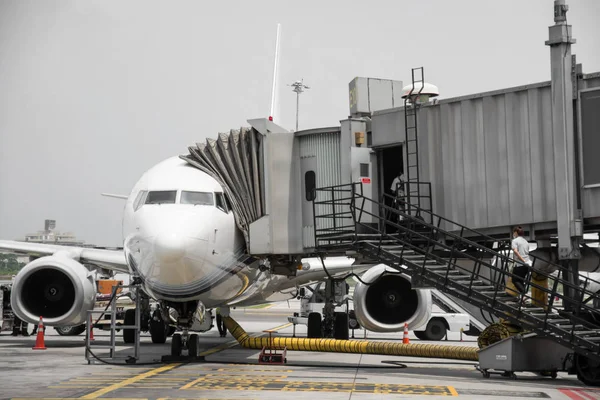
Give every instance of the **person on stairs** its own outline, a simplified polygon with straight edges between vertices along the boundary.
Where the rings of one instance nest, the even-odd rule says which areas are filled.
[[[524,232],[522,226],[513,227],[513,239],[511,245],[514,254],[513,258],[515,262],[512,273],[513,273],[512,281],[514,285],[520,293],[522,295],[527,294],[525,293],[526,286],[525,282],[529,272],[532,262],[529,256],[529,244],[524,237]],[[521,301],[525,301],[523,297]]]

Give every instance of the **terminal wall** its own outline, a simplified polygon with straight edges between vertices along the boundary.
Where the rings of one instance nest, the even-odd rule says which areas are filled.
[[[433,208],[435,213],[475,229],[506,227],[519,224],[535,224],[556,221],[556,213],[552,127],[551,89],[549,81],[537,84],[444,100],[423,107],[419,110],[418,126],[421,180],[432,182]],[[403,108],[397,108],[373,113],[372,147],[379,148],[405,141]],[[600,216],[600,189],[589,189],[584,196],[585,216]],[[597,86],[599,79],[587,79],[581,84]]]

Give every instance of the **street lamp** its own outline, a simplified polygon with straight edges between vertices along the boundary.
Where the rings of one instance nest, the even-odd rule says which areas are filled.
[[[303,84],[303,79],[299,81],[295,81],[292,85],[287,85],[293,87],[293,91],[296,92],[297,99],[296,110],[296,131],[298,131],[299,111],[299,98],[300,94],[304,92],[305,89],[309,89],[311,88]]]

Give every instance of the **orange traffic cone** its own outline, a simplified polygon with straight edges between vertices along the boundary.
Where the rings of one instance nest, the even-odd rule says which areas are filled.
[[[40,318],[37,333],[36,341],[35,346],[31,349],[38,350],[44,350],[46,349],[44,341],[44,331],[45,333],[42,316],[40,316]]]
[[[404,344],[409,344],[410,342],[409,340],[408,325],[406,322],[404,325],[403,345]]]

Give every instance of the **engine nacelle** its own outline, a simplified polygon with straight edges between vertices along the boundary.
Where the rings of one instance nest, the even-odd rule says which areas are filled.
[[[376,282],[369,285],[358,283],[355,288],[353,299],[355,312],[357,321],[366,329],[377,332],[388,332],[403,331],[405,322],[409,324],[409,329],[414,330],[427,323],[431,315],[432,307],[432,297],[429,289],[412,289],[410,277],[384,265],[378,265],[368,270],[361,278],[366,283]],[[380,276],[387,271],[386,275]]]
[[[41,257],[27,264],[16,276],[12,287],[11,300],[11,305],[15,314],[21,319],[33,324],[37,324],[41,315],[45,325],[53,326],[76,325],[86,322],[86,312],[94,308],[96,297],[96,286],[93,275],[89,270],[66,254],[57,253],[52,256]]]

